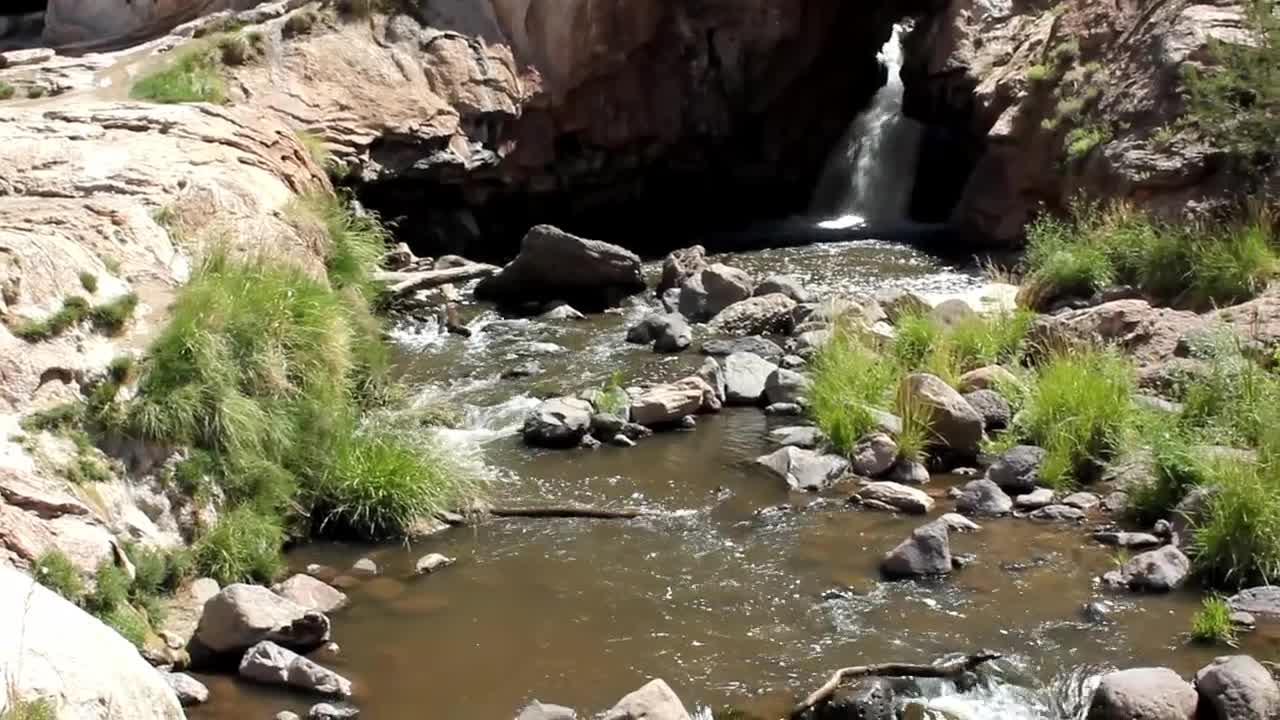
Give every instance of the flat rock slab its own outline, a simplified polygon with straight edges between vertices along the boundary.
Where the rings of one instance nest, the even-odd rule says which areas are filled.
[[[1085,513],[1081,509],[1059,504],[1042,507],[1030,513],[1029,517],[1034,520],[1048,522],[1075,522],[1085,519]]]
[[[785,480],[791,489],[817,491],[826,488],[845,474],[849,466],[848,461],[839,455],[825,455],[809,450],[792,447],[785,447],[770,454],[757,458],[756,462]]]
[[[1280,586],[1274,585],[1252,587],[1241,591],[1229,599],[1229,605],[1234,610],[1244,612],[1270,620],[1280,620]]]
[[[1118,531],[1100,531],[1093,533],[1094,540],[1105,545],[1126,548],[1150,548],[1159,546],[1162,542],[1160,538],[1149,533]]]
[[[1014,500],[1014,506],[1017,510],[1026,511],[1036,510],[1050,505],[1054,503],[1055,494],[1051,489],[1045,488],[1040,488],[1029,493],[1017,496]]]
[[[818,428],[809,426],[793,426],[772,430],[769,435],[769,439],[777,445],[798,447],[804,449],[814,449],[826,442],[826,435]]]
[[[934,500],[921,490],[892,482],[883,481],[869,483],[860,488],[854,496],[858,501],[878,503],[906,513],[917,514],[927,514],[934,506]]]

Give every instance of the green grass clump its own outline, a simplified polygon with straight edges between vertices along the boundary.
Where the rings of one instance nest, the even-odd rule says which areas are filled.
[[[10,328],[14,335],[29,342],[45,341],[56,337],[71,328],[86,320],[90,320],[95,328],[109,334],[117,334],[125,327],[138,303],[137,295],[130,293],[98,306],[92,306],[83,297],[73,296],[65,299],[61,308],[47,318],[22,322]]]
[[[63,469],[63,474],[69,482],[78,485],[94,483],[108,483],[114,479],[109,469],[87,453],[80,453],[74,460]]]
[[[1193,616],[1191,636],[1193,640],[1203,643],[1214,644],[1220,643],[1234,646],[1236,639],[1236,632],[1230,618],[1231,610],[1226,600],[1216,595],[1211,595],[1202,600],[1201,608]]]
[[[315,9],[306,8],[295,12],[287,17],[282,29],[283,36],[287,38],[308,34],[320,21],[320,15]]]
[[[8,706],[0,709],[0,720],[57,720],[56,708],[52,701],[45,698],[41,698],[34,700],[27,700],[20,698],[16,698],[10,693]]]
[[[878,356],[865,345],[861,337],[850,328],[836,327],[830,340],[819,350],[812,363],[813,383],[809,396],[811,417],[827,436],[833,447],[842,452],[851,452],[861,436],[877,428],[872,409],[886,407],[891,399],[898,374],[894,363]]]
[[[1223,587],[1241,587],[1269,583],[1280,577],[1280,489],[1273,474],[1250,462],[1232,459],[1220,459],[1212,464],[1205,483],[1213,491],[1204,511],[1194,524],[1192,534],[1192,566],[1208,585]]]
[[[49,431],[54,432],[68,430],[78,427],[83,423],[84,413],[84,405],[78,402],[69,402],[44,410],[35,412],[23,418],[20,422],[20,427],[29,432]]]
[[[894,361],[905,371],[924,371],[935,375],[954,386],[963,373],[985,366],[1013,361],[1022,350],[1024,341],[1035,315],[1025,310],[964,318],[946,329],[926,314],[906,314],[899,318],[890,353]]]
[[[0,81],[0,101],[9,100],[15,95],[16,91],[13,85],[3,81]]]
[[[907,461],[920,463],[924,462],[929,447],[933,444],[935,437],[932,424],[932,414],[920,399],[912,397],[900,389],[894,408],[901,420],[901,430],[895,438],[899,451],[899,457]]]
[[[84,271],[79,274],[79,279],[83,288],[90,293],[96,292],[98,285],[98,279],[96,275],[90,272]]]
[[[1026,76],[1027,80],[1033,83],[1041,82],[1048,78],[1050,74],[1050,70],[1048,66],[1041,64],[1036,64],[1027,69]]]
[[[227,99],[221,54],[213,44],[203,43],[195,47],[182,51],[165,67],[145,75],[134,83],[130,89],[130,97],[134,99],[162,103],[208,102],[218,104],[224,103]]]
[[[337,290],[352,288],[371,301],[381,289],[372,279],[372,269],[376,267],[387,250],[390,235],[378,218],[372,214],[355,212],[347,200],[324,193],[317,193],[302,197],[289,211],[296,216],[308,216],[323,227],[330,241],[330,246],[326,255],[326,271],[331,284]]]
[[[44,86],[40,85],[33,85],[28,87],[27,92],[27,97],[30,99],[38,99],[43,97],[48,93],[48,89]]]
[[[1075,128],[1068,133],[1065,141],[1068,159],[1073,162],[1085,157],[1096,147],[1109,141],[1112,135],[1110,129],[1104,126],[1091,124]]]
[[[1075,484],[1083,472],[1111,459],[1123,439],[1133,417],[1132,395],[1134,386],[1131,367],[1121,356],[1105,350],[1083,350],[1053,356],[1045,364],[1028,393],[1017,432],[1027,440],[1045,449],[1046,455],[1040,474],[1045,484],[1055,488],[1066,488]]]
[[[245,65],[261,57],[265,51],[265,37],[262,33],[254,31],[247,33],[232,32],[217,37],[214,42],[220,54],[221,63],[230,66]]]
[[[621,371],[614,371],[610,376],[600,387],[591,392],[590,401],[598,413],[625,416],[630,406],[631,400],[625,389],[623,376]]]
[[[86,595],[85,585],[79,571],[61,551],[55,549],[45,553],[38,558],[32,569],[33,577],[48,588],[74,604],[83,605]]]
[[[276,517],[248,506],[243,506],[221,517],[215,526],[202,536],[192,548],[193,566],[200,575],[214,578],[223,584],[242,582],[268,583],[277,578],[284,568],[280,552],[285,539],[285,531]]]
[[[131,581],[125,572],[110,561],[106,561],[99,566],[94,578],[94,591],[86,600],[86,609],[95,615],[101,617],[128,604]]]
[[[150,632],[150,627],[145,616],[136,609],[127,605],[121,605],[99,616],[99,619],[118,633],[136,647],[143,647]]]

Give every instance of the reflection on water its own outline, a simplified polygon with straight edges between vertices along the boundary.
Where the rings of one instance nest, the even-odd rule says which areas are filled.
[[[467,428],[450,436],[452,443],[482,443],[487,461],[501,471],[492,493],[501,502],[651,507],[681,513],[642,521],[512,520],[453,530],[412,547],[306,546],[289,558],[296,568],[316,561],[344,569],[361,556],[373,556],[385,573],[350,589],[352,606],[334,616],[334,636],[343,651],[325,662],[353,680],[364,715],[379,720],[431,718],[508,718],[533,698],[598,712],[653,677],[664,677],[690,706],[737,706],[773,718],[839,666],[891,660],[915,662],[986,648],[1007,655],[980,687],[961,693],[941,682],[926,687],[929,705],[960,718],[1056,718],[1077,716],[1096,666],[1162,664],[1189,674],[1209,660],[1214,650],[1184,648],[1181,636],[1196,605],[1191,593],[1138,599],[1119,594],[1113,624],[1089,624],[1079,610],[1099,593],[1091,582],[1115,562],[1107,549],[1085,542],[1082,530],[1012,520],[988,520],[982,533],[952,538],[957,552],[977,554],[978,561],[944,581],[883,583],[877,575],[878,560],[921,520],[855,509],[845,502],[848,490],[823,497],[792,494],[749,462],[768,450],[767,431],[785,423],[749,408],[702,419],[695,431],[657,435],[634,449],[558,452],[529,450],[511,436],[539,395],[590,388],[619,368],[629,380],[673,378],[701,364],[695,353],[664,357],[621,342],[627,323],[647,310],[638,303],[621,315],[484,330],[497,319],[484,307],[470,308],[477,334],[470,339],[405,330],[404,376],[428,399],[451,398],[467,403]],[[905,281],[938,289],[971,287],[977,280],[912,252],[872,245],[752,253],[732,260],[757,276],[779,270],[801,275],[821,291]],[[216,679],[211,704],[190,713],[197,720],[267,717],[282,709],[305,711],[308,698]],[[428,577],[412,577],[414,561],[429,551],[456,557],[457,564]],[[532,378],[500,379],[506,368],[532,358],[543,370]],[[945,489],[960,479],[937,478],[929,490],[948,511]],[[562,346],[565,352],[528,351],[534,343]],[[794,511],[759,515],[758,510],[787,503]]]

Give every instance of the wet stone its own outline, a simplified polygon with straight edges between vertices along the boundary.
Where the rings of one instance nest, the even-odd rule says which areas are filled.
[[[804,410],[801,405],[794,403],[780,403],[771,404],[765,407],[764,411],[767,415],[785,417],[797,417],[804,414]]]
[[[418,559],[415,565],[415,572],[420,575],[423,574],[429,574],[453,564],[455,560],[439,553],[431,553]]]
[[[906,460],[899,460],[891,469],[885,479],[905,485],[923,485],[929,483],[930,477],[928,470],[923,464]]]
[[[1024,511],[1032,511],[1052,504],[1054,500],[1054,493],[1051,489],[1045,488],[1041,488],[1027,494],[1020,495],[1014,499],[1014,507],[1019,510]]]
[[[623,434],[618,434],[609,440],[610,444],[616,447],[631,448],[637,445],[635,441]]]
[[[1067,496],[1061,502],[1062,504],[1079,509],[1086,512],[1098,506],[1102,500],[1095,494],[1087,492],[1078,492]]]
[[[339,573],[335,568],[325,565],[312,563],[306,566],[304,570],[305,573],[323,582],[332,583]]]
[[[377,564],[371,558],[362,558],[353,564],[351,569],[354,573],[369,575],[377,575],[379,571]]]
[[[1111,603],[1104,601],[1092,601],[1082,606],[1081,613],[1086,621],[1096,624],[1104,624],[1110,621],[1114,607]]]
[[[278,713],[274,716],[274,720],[301,720],[301,717],[295,713],[288,711],[283,711]]]
[[[786,369],[795,370],[803,367],[807,364],[803,357],[796,355],[784,355],[780,361],[780,366]]]
[[[1073,522],[1083,520],[1085,516],[1085,512],[1077,508],[1059,504],[1045,506],[1034,511],[1028,516],[1034,520],[1048,522]]]
[[[1094,540],[1105,545],[1126,548],[1147,548],[1159,546],[1162,542],[1160,538],[1152,534],[1135,532],[1105,530],[1093,533]]]
[[[534,701],[534,702],[522,709],[515,720],[576,720],[577,716],[575,711],[571,708]]]
[[[360,717],[360,711],[356,706],[345,703],[336,704],[326,703],[320,703],[311,707],[308,713],[308,720],[353,720]]]
[[[776,429],[770,432],[769,438],[774,443],[784,446],[792,446],[805,449],[813,449],[825,442],[826,438],[820,429],[810,426],[794,426]]]
[[[1245,612],[1271,620],[1280,619],[1280,586],[1274,585],[1259,586],[1243,590],[1230,598],[1228,602],[1232,610]]]

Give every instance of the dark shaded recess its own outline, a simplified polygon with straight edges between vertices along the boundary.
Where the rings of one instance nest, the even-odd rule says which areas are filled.
[[[549,223],[583,236],[621,244],[649,258],[694,243],[763,247],[815,241],[810,223],[779,221],[804,216],[828,154],[883,81],[885,71],[875,58],[895,18],[931,3],[927,1],[895,5],[879,14],[860,3],[840,2],[824,37],[804,40],[821,44],[813,61],[785,85],[730,87],[719,81],[714,51],[707,58],[708,85],[721,94],[706,101],[709,116],[728,125],[707,121],[689,112],[680,140],[672,144],[641,143],[608,148],[592,145],[585,134],[562,134],[555,139],[550,164],[539,169],[515,168],[493,156],[489,164],[465,169],[449,163],[445,147],[424,148],[411,138],[383,137],[370,154],[387,171],[380,180],[354,187],[363,203],[395,224],[396,235],[421,255],[462,254],[480,261],[503,262],[514,255],[525,232],[534,224]],[[520,123],[547,121],[534,110],[518,120],[504,117],[470,118],[469,139],[484,149],[520,134]],[[654,68],[654,73],[683,69]],[[929,209],[929,218],[943,213]]]
[[[18,16],[36,13],[43,13],[47,11],[48,0],[8,0],[8,2],[0,3],[0,16]]]

